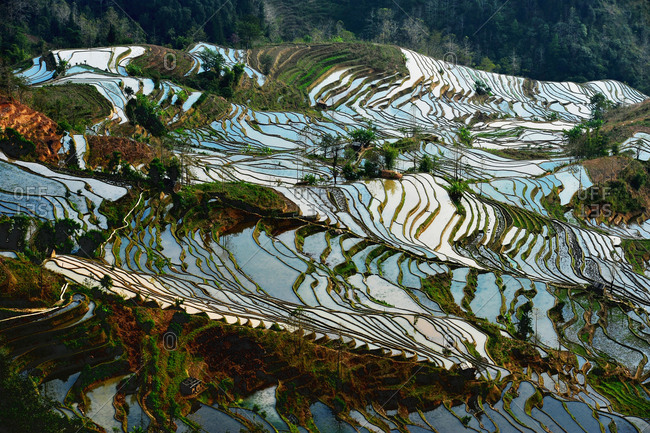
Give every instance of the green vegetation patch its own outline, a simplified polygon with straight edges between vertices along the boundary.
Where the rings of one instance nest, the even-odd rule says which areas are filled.
[[[17,307],[36,306],[46,307],[51,305],[58,300],[65,279],[61,276],[23,259],[0,258],[0,305]]]
[[[67,83],[62,85],[37,87],[30,87],[25,102],[34,109],[43,113],[66,129],[73,129],[80,132],[100,119],[104,119],[109,116],[112,110],[111,104],[92,85]]]
[[[650,240],[644,239],[640,240],[632,239],[622,239],[621,245],[625,253],[626,260],[632,265],[635,271],[643,273],[646,267],[645,263],[650,259]]]
[[[587,376],[589,382],[597,392],[604,396],[611,402],[614,409],[618,412],[625,415],[635,416],[643,418],[647,417],[650,412],[650,401],[648,398],[648,392],[641,385],[632,382],[623,378],[613,377],[604,377],[596,371]]]
[[[454,297],[451,293],[451,274],[438,274],[436,275],[421,279],[422,289],[427,295],[431,299],[439,305],[445,313],[461,316],[463,313],[461,309],[454,301]]]
[[[147,50],[143,55],[131,60],[127,68],[129,75],[152,78],[156,83],[161,79],[182,80],[185,75],[190,72],[194,64],[194,60],[188,53],[175,49],[164,47],[151,45],[147,46]]]
[[[208,226],[218,230],[234,226],[246,220],[246,214],[254,214],[269,217],[276,217],[282,215],[292,215],[298,209],[280,194],[269,188],[244,182],[215,182],[184,187],[179,193],[173,195],[174,207],[171,212],[178,219],[182,218],[184,227],[190,230],[195,227],[204,228]]]
[[[376,72],[397,73],[406,74],[407,71],[403,54],[398,47],[368,43],[333,43],[320,45],[287,47],[287,49],[278,51],[276,46],[267,52],[277,54],[271,62],[277,63],[277,69],[270,72],[279,79],[288,84],[296,86],[303,90],[307,89],[333,67],[351,67],[356,66],[366,68]]]
[[[184,188],[179,195],[191,205],[198,205],[203,197],[219,197],[226,200],[233,201],[238,201],[259,209],[268,210],[282,210],[285,206],[285,198],[270,188],[245,182],[214,182]]]
[[[36,389],[30,377],[21,375],[11,369],[11,358],[6,352],[0,352],[0,393],[3,397],[0,401],[0,423],[3,431],[12,432],[70,433],[86,433],[94,430],[84,428],[82,420],[77,419],[71,420],[55,411],[55,403],[41,396]]]

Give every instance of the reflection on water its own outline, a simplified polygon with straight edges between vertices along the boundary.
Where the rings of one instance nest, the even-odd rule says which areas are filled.
[[[150,423],[149,417],[145,414],[140,405],[135,394],[132,394],[125,397],[125,402],[128,406],[129,410],[127,418],[127,431],[131,431],[136,427],[142,427],[143,431],[147,429]]]
[[[265,413],[265,419],[278,429],[286,429],[288,428],[286,424],[282,419],[276,409],[276,385],[256,392],[246,399],[244,401],[244,406],[250,409],[259,408],[259,413]]]
[[[77,379],[81,373],[75,373],[64,379],[56,379],[52,380],[42,383],[40,387],[40,391],[42,395],[55,401],[63,405],[65,397],[72,386]]]
[[[111,433],[115,427],[120,431],[122,430],[122,424],[115,419],[115,409],[113,405],[113,400],[120,382],[123,379],[128,376],[121,376],[109,380],[86,394],[90,404],[86,411],[86,416],[90,418],[97,424],[101,426]]]
[[[229,416],[225,413],[210,406],[202,405],[199,410],[187,416],[188,419],[200,425],[205,432],[210,433],[239,433],[241,429],[245,429],[244,425]]]

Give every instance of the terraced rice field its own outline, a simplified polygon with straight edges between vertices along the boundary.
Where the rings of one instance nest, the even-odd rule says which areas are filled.
[[[619,228],[587,227],[553,218],[541,202],[555,191],[562,205],[592,184],[585,169],[562,155],[562,131],[591,116],[589,98],[599,91],[616,104],[643,102],[647,96],[612,80],[581,84],[538,82],[456,66],[403,49],[406,70],[380,71],[348,61],[347,54],[329,58],[324,47],[275,47],[264,52],[273,58],[268,77],[259,72],[262,53],[219,48],[228,65],[246,62],[246,74],[261,86],[278,78],[304,89],[312,105],[328,105],[319,115],[291,112],[264,112],[234,103],[226,114],[186,133],[194,147],[189,154],[191,182],[242,181],[272,187],[300,207],[301,224],[271,236],[260,222],[223,237],[199,230],[186,230],[183,221],[161,222],[159,204],[143,199],[125,219],[126,226],[109,239],[98,262],[64,255],[48,261],[47,267],[80,283],[111,275],[115,292],[128,297],[145,294],[166,308],[181,298],[188,313],[206,312],[211,318],[253,327],[296,329],[288,317],[302,307],[306,329],[318,340],[342,338],[351,347],[362,347],[392,356],[428,362],[449,369],[471,367],[483,380],[501,380],[514,373],[498,363],[488,346],[488,336],[466,318],[486,319],[505,339],[513,339],[525,305],[531,305],[534,343],[543,357],[555,349],[575,354],[576,363],[561,371],[542,371],[531,365],[513,388],[509,384],[496,404],[442,405],[432,411],[410,413],[408,431],[567,431],[641,432],[650,427],[644,419],[620,416],[610,398],[586,379],[596,359],[608,358],[642,381],[649,381],[650,274],[637,272],[626,260],[621,242],[628,237],[650,237],[648,225]],[[317,158],[319,140],[326,133],[343,135],[372,121],[382,142],[394,142],[415,126],[439,138],[401,154],[396,167],[405,172],[424,155],[439,157],[440,165],[435,174],[407,174],[399,180],[376,179],[334,184],[331,167]],[[89,227],[102,227],[106,220],[90,221],[101,200],[117,200],[126,191],[100,182],[63,176],[33,164],[0,161],[3,212],[18,213],[25,204],[10,197],[14,184],[47,184],[48,196],[23,198],[45,208],[45,217],[73,216]],[[138,46],[86,51],[59,51],[58,58],[93,68],[93,72],[73,70],[54,80],[38,61],[23,74],[34,84],[87,83],[96,87],[115,107],[109,123],[125,123],[126,85],[160,103],[181,91],[177,85],[163,80],[155,91],[150,80],[121,76],[127,61],[142,52]],[[372,407],[349,413],[356,423],[339,421],[328,407],[318,402],[310,407],[314,423],[322,431],[390,431],[397,413],[378,412]],[[448,179],[458,160],[471,188],[456,205],[450,198]],[[231,412],[204,405],[193,416],[205,426],[218,421],[238,423]],[[545,150],[547,157],[516,161],[491,152],[510,148]],[[620,146],[637,152],[642,160],[650,159],[650,137],[641,134]],[[593,302],[588,290],[603,286],[610,297],[629,303],[625,307]],[[457,147],[456,130],[467,125],[474,136],[474,147]],[[427,290],[430,280],[449,282],[448,292],[436,301]],[[286,422],[279,415],[262,422],[268,431],[286,431]],[[199,73],[203,67],[196,54],[209,45],[199,43],[190,52],[196,62],[189,73]],[[474,83],[479,79],[492,89],[491,95],[477,95]],[[308,173],[322,180],[317,186],[298,185]],[[199,95],[192,92],[182,110],[191,110]],[[255,417],[255,413],[238,408],[240,416]],[[273,398],[265,400],[270,414],[275,408]],[[459,314],[446,313],[451,303]]]

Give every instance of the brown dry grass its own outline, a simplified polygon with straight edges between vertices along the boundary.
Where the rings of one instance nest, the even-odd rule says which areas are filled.
[[[650,99],[641,103],[617,108],[609,111],[605,117],[605,122],[602,128],[603,134],[612,142],[616,142],[620,143],[638,132],[650,133]]]
[[[596,184],[604,183],[604,182],[617,179],[619,174],[631,163],[630,159],[622,156],[609,156],[586,161],[583,164],[589,175],[592,181]]]
[[[151,73],[155,71],[162,77],[166,77],[178,79],[182,79],[193,67],[194,61],[188,53],[179,50],[153,45],[146,45],[147,50],[144,55],[134,59],[132,63],[142,68],[146,72]]]
[[[58,161],[57,153],[61,147],[61,135],[57,133],[57,124],[47,116],[23,104],[0,95],[0,128],[13,128],[35,144],[37,157],[41,161],[45,161],[54,163]]]
[[[154,152],[147,144],[126,138],[109,136],[88,136],[87,140],[90,152],[89,157],[89,166],[94,167],[100,166],[106,167],[114,151],[120,152],[122,160],[126,161],[135,166],[148,163],[154,158]]]

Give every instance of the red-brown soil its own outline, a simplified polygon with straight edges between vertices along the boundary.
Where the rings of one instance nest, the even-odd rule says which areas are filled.
[[[33,141],[36,146],[36,150],[37,158],[41,161],[54,163],[58,162],[57,153],[61,147],[60,141],[62,136],[57,133],[57,124],[47,116],[25,105],[0,95],[0,129],[11,128],[16,130],[29,140]]]
[[[121,159],[135,166],[149,163],[153,158],[154,152],[147,144],[130,139],[121,137],[107,136],[88,136],[86,139],[90,150],[88,162],[91,167],[106,166],[111,158],[114,151],[121,152]]]

